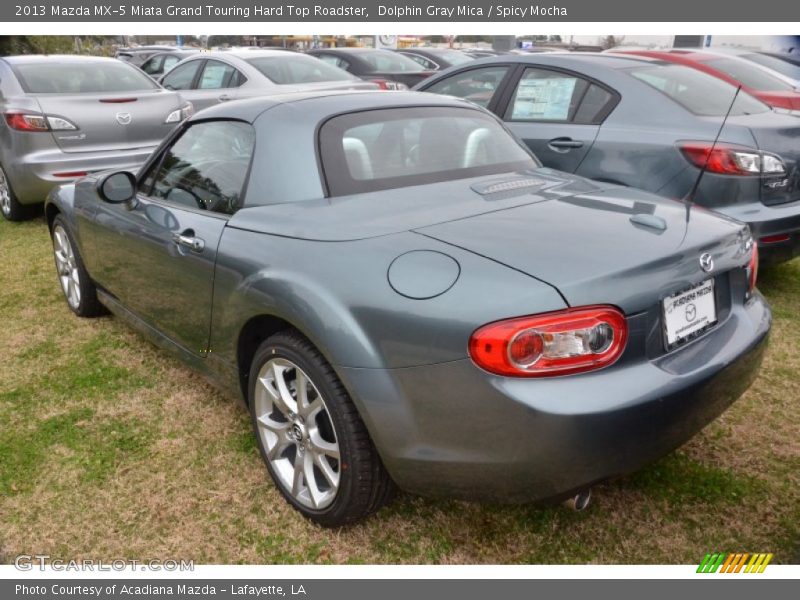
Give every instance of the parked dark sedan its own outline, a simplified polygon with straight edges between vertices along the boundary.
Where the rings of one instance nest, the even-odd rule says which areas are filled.
[[[697,203],[748,223],[770,261],[789,259],[800,252],[800,122],[796,116],[776,114],[766,105],[741,90],[716,146],[712,147],[736,94],[736,87],[695,69],[647,58],[611,54],[572,54],[505,56],[481,60],[437,74],[418,86],[419,90],[462,97],[485,106],[501,116],[513,132],[529,146],[546,166],[592,178],[644,189],[671,198],[685,198],[693,188],[704,165],[708,167],[695,193]]]
[[[108,309],[194,366],[248,406],[266,468],[289,503],[317,523],[335,527],[365,517],[389,499],[394,483],[410,492],[517,502],[570,496],[599,480],[636,469],[679,446],[734,402],[756,376],[772,320],[769,308],[755,286],[758,253],[744,224],[631,188],[591,181],[545,168],[489,112],[461,100],[416,93],[326,92],[244,100],[200,112],[168,139],[136,176],[124,171],[87,178],[53,192],[46,207],[59,279],[71,311],[88,318]]]
[[[405,90],[417,84],[434,72],[425,68],[410,58],[389,50],[366,48],[326,48],[310,50],[309,54],[365,80],[377,83],[383,90]]]
[[[397,49],[396,52],[405,56],[420,64],[425,70],[435,71],[442,70],[454,66],[470,62],[477,58],[459,50],[446,48],[433,48],[423,47],[421,48],[407,48]]]

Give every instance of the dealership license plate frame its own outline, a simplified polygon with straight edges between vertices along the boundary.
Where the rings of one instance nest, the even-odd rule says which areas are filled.
[[[670,350],[682,345],[696,338],[717,324],[719,312],[717,304],[715,279],[711,277],[664,298],[661,303],[664,341],[666,348]],[[689,303],[694,305],[695,316],[689,321],[687,312]],[[705,288],[709,290],[699,298],[699,308],[697,293]],[[689,300],[680,302],[684,297]]]

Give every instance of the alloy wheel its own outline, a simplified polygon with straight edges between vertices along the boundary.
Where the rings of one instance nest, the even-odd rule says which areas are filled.
[[[324,400],[317,387],[304,371],[291,361],[276,357],[267,361],[259,371],[255,389],[254,405],[259,434],[271,468],[278,481],[296,502],[313,510],[322,510],[332,504],[339,488],[341,469],[340,449],[331,418]]]
[[[4,171],[0,167],[0,211],[7,217],[9,217],[11,213],[11,190]]]
[[[69,306],[75,310],[79,307],[81,299],[80,282],[80,275],[75,255],[68,236],[66,232],[61,225],[56,225],[53,230],[53,237],[54,251],[57,271],[61,285]]]

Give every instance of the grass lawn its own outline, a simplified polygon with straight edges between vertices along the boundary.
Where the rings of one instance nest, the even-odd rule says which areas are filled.
[[[581,514],[550,506],[494,506],[402,496],[364,524],[340,531],[323,530],[306,522],[282,501],[261,463],[245,412],[171,357],[152,346],[113,318],[81,320],[68,310],[55,277],[49,237],[42,219],[22,224],[0,224],[0,565],[18,554],[46,554],[60,558],[180,558],[209,563],[698,563],[707,551],[773,552],[777,563],[797,562],[800,524],[800,260],[761,272],[760,287],[773,305],[775,320],[771,347],[760,379],[742,399],[685,447],[637,474],[595,488],[593,505]]]

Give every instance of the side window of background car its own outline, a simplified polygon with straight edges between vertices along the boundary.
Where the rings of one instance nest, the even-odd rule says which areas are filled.
[[[439,81],[428,87],[424,91],[463,98],[483,107],[488,105],[508,70],[508,66],[494,66],[482,68],[472,69],[460,72],[452,76]]]
[[[142,190],[152,197],[193,208],[231,215],[241,207],[242,195],[254,148],[255,134],[251,125],[237,121],[210,121],[193,124],[168,148],[155,168],[155,176],[148,175]]]
[[[239,83],[239,73],[237,69],[227,64],[213,60],[208,60],[205,65],[198,85],[198,89],[217,89],[238,87]]]
[[[163,72],[161,65],[164,60],[164,56],[156,56],[150,58],[142,65],[141,69],[149,75],[157,75]]]
[[[321,54],[316,57],[327,63],[342,69],[345,70],[349,70],[350,64],[345,60],[339,57],[332,55],[325,54]]]
[[[535,68],[527,68],[517,86],[506,113],[506,119],[513,120],[556,121],[563,122],[571,120],[589,84],[585,80],[578,77],[554,71]]]
[[[163,65],[160,72],[165,73],[182,60],[178,57],[172,56],[165,56],[163,59]]]
[[[163,87],[172,90],[187,90],[192,89],[192,85],[196,74],[202,62],[198,59],[176,67],[165,76],[162,82]]]
[[[432,61],[418,54],[406,53],[404,55],[421,65],[421,66],[427,70],[434,70],[438,69],[438,65]]]
[[[545,69],[529,68],[524,73],[518,84],[505,115],[506,120],[517,121],[573,122],[579,124],[595,124],[601,122],[616,102],[616,97],[610,92],[602,87],[577,76]]]

